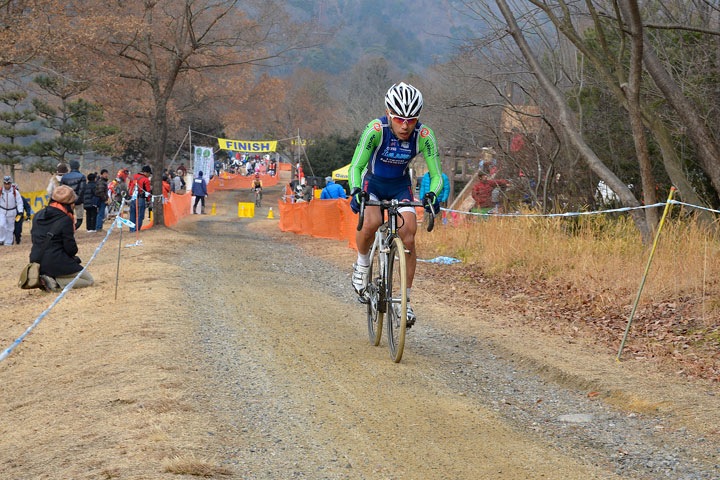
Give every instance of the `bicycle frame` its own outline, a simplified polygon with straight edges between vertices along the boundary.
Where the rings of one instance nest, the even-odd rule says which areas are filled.
[[[368,283],[363,295],[364,303],[367,303],[368,331],[371,344],[379,345],[382,333],[383,321],[387,313],[386,330],[391,356],[395,362],[399,362],[403,354],[407,319],[407,282],[406,249],[398,233],[402,225],[398,225],[398,217],[402,217],[400,208],[422,206],[423,203],[411,201],[385,200],[381,201],[369,200],[363,197],[361,203],[358,230],[363,227],[365,206],[379,206],[382,222],[376,231],[370,254],[371,263],[368,276]],[[428,231],[432,230],[434,223],[434,211],[431,209],[428,225]]]

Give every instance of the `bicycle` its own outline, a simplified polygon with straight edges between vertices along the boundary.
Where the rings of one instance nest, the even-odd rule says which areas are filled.
[[[262,190],[259,188],[254,188],[255,198],[255,207],[261,207],[262,194]]]
[[[404,351],[407,316],[407,297],[406,250],[397,230],[403,225],[398,225],[398,218],[403,219],[398,210],[403,207],[425,207],[425,201],[370,200],[362,196],[357,229],[361,231],[364,220],[364,210],[366,206],[380,206],[383,222],[376,232],[374,241],[370,251],[370,262],[367,287],[363,290],[360,301],[367,304],[367,324],[370,343],[376,347],[380,344],[384,319],[387,314],[386,326],[388,345],[391,357],[395,363],[400,362]],[[435,212],[431,205],[428,221],[427,232],[433,231]]]

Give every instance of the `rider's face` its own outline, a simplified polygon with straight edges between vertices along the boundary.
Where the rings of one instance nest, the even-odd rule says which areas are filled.
[[[386,112],[390,121],[390,126],[391,130],[396,137],[401,140],[405,141],[409,139],[417,123],[417,118],[409,119],[402,119],[398,117],[388,110]]]

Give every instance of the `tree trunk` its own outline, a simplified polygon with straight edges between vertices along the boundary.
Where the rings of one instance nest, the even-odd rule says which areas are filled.
[[[710,180],[716,192],[720,194],[720,148],[709,131],[700,114],[684,94],[682,90],[665,68],[650,44],[646,42],[647,44],[643,54],[644,65],[655,83],[669,103],[674,109],[686,127],[688,136],[694,143],[703,170]]]
[[[638,6],[635,0],[621,0],[620,6],[625,22],[629,26],[631,41],[631,53],[628,82],[624,89],[627,100],[627,106],[634,144],[639,163],[644,200],[646,205],[652,205],[657,203],[656,184],[652,170],[640,105],[640,94],[642,82],[643,29]],[[659,215],[655,208],[645,210],[648,224],[654,229],[659,221]]]
[[[610,187],[618,196],[624,205],[630,207],[640,207],[639,203],[630,190],[599,158],[586,143],[579,132],[572,113],[562,94],[554,84],[550,81],[532,52],[518,25],[513,13],[505,0],[497,0],[497,4],[508,25],[508,30],[539,83],[548,95],[559,112],[559,117],[560,126],[567,138],[582,157],[590,169]],[[651,231],[642,210],[631,210],[632,217],[644,244],[649,244],[652,239]]]
[[[167,99],[161,98],[156,103],[155,121],[154,123],[155,131],[153,136],[155,140],[153,147],[153,156],[151,160],[153,173],[152,183],[153,197],[153,226],[164,226],[164,215],[162,194],[163,190],[162,178],[164,167],[165,148],[168,134],[167,117]]]

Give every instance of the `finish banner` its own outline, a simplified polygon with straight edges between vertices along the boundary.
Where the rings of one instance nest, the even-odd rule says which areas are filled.
[[[258,153],[267,153],[276,151],[277,141],[259,141],[235,140],[219,138],[218,140],[220,149],[239,152]]]

